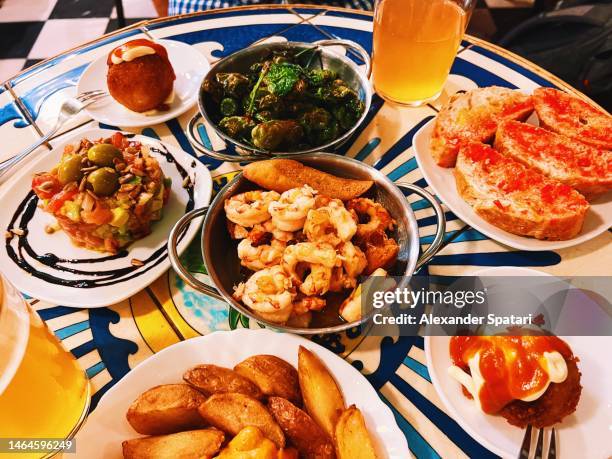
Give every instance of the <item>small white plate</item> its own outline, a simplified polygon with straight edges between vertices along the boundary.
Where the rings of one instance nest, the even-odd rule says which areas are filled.
[[[75,246],[64,232],[46,233],[44,227],[55,222],[55,217],[37,207],[37,199],[31,191],[31,183],[34,173],[48,171],[58,163],[66,145],[78,143],[83,138],[95,139],[111,136],[115,131],[99,129],[89,129],[72,136],[35,161],[28,164],[3,185],[3,191],[0,195],[0,227],[3,232],[16,227],[27,227],[26,234],[19,238],[14,237],[0,248],[0,266],[3,272],[20,291],[39,299],[62,305],[78,307],[101,307],[111,305],[131,296],[146,287],[170,267],[166,247],[168,234],[174,223],[186,213],[189,200],[193,199],[193,208],[205,207],[211,199],[212,181],[210,173],[206,167],[192,156],[176,147],[168,145],[149,137],[136,135],[132,139],[168,152],[167,158],[159,153],[152,152],[152,156],[156,157],[166,177],[171,178],[172,184],[170,196],[160,221],[153,223],[152,233],[128,246],[126,255],[114,257]],[[201,219],[196,219],[189,227],[179,245],[179,251],[183,251],[198,232]],[[50,254],[66,261],[57,262],[50,257],[43,258],[47,265],[29,254],[24,245],[21,249],[17,246],[27,240],[32,251],[39,255]],[[192,191],[184,188],[181,172],[187,173],[194,184]],[[132,266],[131,259],[144,261],[144,266]],[[21,223],[28,212],[33,212],[31,220]],[[79,283],[88,284],[94,282],[88,286],[79,286]]]
[[[547,241],[513,234],[505,231],[491,224],[478,215],[473,209],[458,193],[454,173],[454,168],[447,168],[441,167],[436,164],[430,151],[429,145],[435,119],[427,123],[415,134],[413,143],[417,162],[427,182],[435,193],[454,214],[466,223],[492,239],[511,247],[521,250],[533,251],[554,250],[570,247],[585,242],[598,236],[612,227],[612,191],[590,202],[591,206],[587,213],[582,230],[575,238],[563,241]],[[533,124],[537,124],[532,116],[529,121]]]
[[[85,109],[86,113],[98,122],[123,128],[149,126],[157,124],[179,116],[191,108],[196,102],[201,81],[210,68],[210,64],[202,53],[195,48],[183,42],[162,39],[155,41],[165,47],[176,75],[174,86],[175,97],[168,111],[160,112],[150,116],[131,111],[109,96]],[[104,55],[90,64],[82,74],[77,86],[77,94],[94,90],[103,90],[108,91],[106,79],[108,67],[106,61],[108,56]]]
[[[597,337],[561,337],[568,343],[579,360],[578,366],[581,373],[582,392],[576,411],[556,426],[558,459],[579,457],[590,458],[612,457],[612,445],[609,441],[610,425],[612,418],[612,393],[609,389],[609,383],[612,379],[612,368],[602,356],[601,349],[608,349],[612,344],[612,338],[607,336]],[[449,376],[447,371],[451,363],[449,352],[450,336],[426,336],[424,343],[428,371],[435,389],[446,408],[447,413],[469,434],[480,443],[499,456],[514,459],[518,456],[524,434],[524,430],[509,424],[500,416],[488,415],[481,412],[472,400],[463,395],[460,384]],[[488,284],[494,282],[492,276],[529,276],[546,274],[532,269],[503,267],[483,270],[473,275],[487,277]]]
[[[251,355],[260,354],[270,354],[282,358],[297,368],[298,347],[302,345],[316,354],[331,371],[344,396],[347,406],[354,404],[362,411],[369,431],[373,437],[381,459],[405,459],[411,457],[405,436],[399,428],[391,411],[367,380],[347,362],[321,346],[298,336],[266,330],[249,330],[243,329],[229,332],[219,331],[205,336],[187,340],[171,346],[147,359],[133,369],[102,397],[98,405],[76,437],[77,457],[92,459],[98,458],[113,459],[122,457],[121,441],[139,436],[126,421],[125,414],[130,404],[139,394],[156,385],[182,382],[182,375],[189,368],[198,364],[209,363],[230,368]]]

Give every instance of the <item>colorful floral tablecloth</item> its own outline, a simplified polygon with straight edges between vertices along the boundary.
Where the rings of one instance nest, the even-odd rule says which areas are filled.
[[[145,22],[117,32],[40,64],[18,75],[0,88],[0,136],[3,140],[0,162],[33,142],[53,124],[62,101],[75,94],[76,83],[89,62],[110,51],[119,41],[141,37],[173,39],[193,45],[212,62],[254,43],[285,40],[309,42],[336,37],[355,40],[371,52],[372,17],[370,13],[328,8],[264,6],[222,10]],[[45,303],[32,297],[31,303],[86,370],[94,386],[93,407],[107,390],[140,361],[174,343],[214,331],[258,326],[217,300],[202,295],[187,286],[173,271],[169,271],[152,284],[127,300],[104,308],[80,309]],[[414,455],[419,458],[495,457],[467,434],[447,414],[431,383],[426,364],[422,337],[368,337],[350,331],[343,334],[316,336],[315,340],[347,359],[367,377],[393,411]],[[413,134],[432,117],[452,93],[480,86],[497,85],[528,90],[540,86],[555,86],[574,91],[551,75],[501,49],[467,36],[463,42],[442,97],[433,104],[413,109],[398,108],[375,96],[366,122],[342,153],[359,159],[381,170],[394,180],[409,181],[426,188],[427,184],[417,166],[412,147]],[[464,223],[446,209],[447,224],[445,246],[423,269],[432,274],[447,276],[465,275],[486,266],[525,266],[560,275],[599,275],[603,266],[612,266],[612,233],[608,232],[580,246],[559,251],[529,252],[514,250],[496,243]],[[179,118],[159,125],[133,131],[177,145],[205,163],[213,175],[215,190],[219,190],[239,169],[238,164],[224,163],[199,156],[188,143],[184,130],[195,108]],[[422,248],[426,248],[435,233],[435,216],[425,201],[410,197],[419,225]],[[82,114],[69,123],[47,148],[78,131],[100,125]],[[206,277],[197,237],[183,256],[191,271]],[[207,126],[200,126],[201,139],[219,149],[223,144]],[[348,53],[360,65],[359,57]]]

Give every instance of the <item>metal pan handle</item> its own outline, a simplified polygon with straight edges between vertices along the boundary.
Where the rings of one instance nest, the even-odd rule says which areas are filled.
[[[444,211],[434,196],[422,188],[413,184],[407,183],[396,183],[397,187],[403,190],[408,190],[417,194],[426,200],[431,204],[436,215],[437,222],[436,233],[434,239],[430,245],[420,257],[417,262],[415,270],[417,270],[429,261],[439,251],[444,239],[446,227],[446,223]]]
[[[199,280],[187,270],[180,260],[178,249],[178,241],[180,236],[192,220],[199,217],[207,214],[209,206],[198,209],[192,210],[179,219],[170,232],[167,246],[169,259],[173,268],[177,273],[188,285],[201,292],[223,301],[226,301],[217,290]]]
[[[364,62],[366,66],[365,71],[367,78],[369,78],[371,73],[371,58],[368,52],[358,43],[351,40],[339,39],[327,39],[314,42],[315,45],[324,46],[341,46],[347,49],[351,49],[357,53]]]
[[[217,160],[232,162],[244,162],[255,161],[265,159],[265,157],[261,155],[232,155],[226,154],[212,150],[202,143],[197,133],[198,131],[198,124],[202,122],[203,115],[198,112],[190,119],[187,127],[186,132],[189,141],[195,150],[207,156]]]

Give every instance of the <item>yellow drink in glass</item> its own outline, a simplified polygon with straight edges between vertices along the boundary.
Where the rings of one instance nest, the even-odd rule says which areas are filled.
[[[466,27],[471,6],[471,1],[433,0],[378,0],[375,7],[373,42],[373,81],[376,92],[386,100],[407,105],[418,106],[439,96],[448,75]]]
[[[72,354],[64,349],[59,340],[47,327],[16,290],[0,275],[0,437],[15,439],[71,439],[85,419],[90,401],[89,379]],[[17,457],[21,459],[48,457],[51,453],[18,451],[10,454],[4,447],[0,457]]]

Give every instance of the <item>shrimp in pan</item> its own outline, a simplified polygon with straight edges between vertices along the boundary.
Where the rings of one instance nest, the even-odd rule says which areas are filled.
[[[387,210],[379,203],[375,202],[368,198],[356,198],[348,201],[346,206],[348,210],[356,214],[359,220],[356,233],[357,238],[361,240],[367,240],[373,233],[389,230],[393,230],[395,222]]]
[[[256,272],[245,282],[238,285],[235,289],[234,294],[234,298],[241,301],[264,319],[276,323],[285,323],[291,315],[293,308],[293,303],[296,296],[295,288],[293,288],[291,279],[283,270],[279,264]]]
[[[303,242],[294,245],[288,246],[283,254],[282,267],[291,277],[294,283],[299,286],[300,291],[307,296],[318,295],[322,295],[328,292],[333,268],[340,263],[335,249],[330,244],[307,242]]]
[[[271,240],[269,244],[262,244],[254,246],[251,239],[247,237],[238,244],[237,252],[242,265],[253,271],[257,271],[280,264],[286,246],[285,242],[274,239]]]
[[[280,196],[277,192],[271,191],[254,190],[235,195],[227,199],[224,204],[224,208],[228,219],[235,224],[245,227],[252,227],[257,224],[262,223],[270,219],[270,215],[268,211],[268,207],[270,203],[280,198]]]
[[[281,194],[279,199],[272,201],[269,205],[268,210],[272,218],[272,222],[278,230],[287,231],[297,231],[303,228],[309,210],[314,208],[316,191],[307,185],[302,186],[304,187],[291,189]]]

